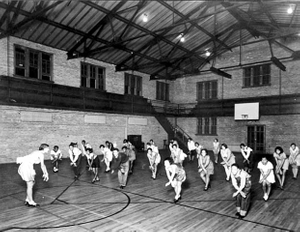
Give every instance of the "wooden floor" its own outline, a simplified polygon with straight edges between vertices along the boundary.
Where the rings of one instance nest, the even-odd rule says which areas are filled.
[[[292,180],[290,169],[288,172],[285,190],[281,190],[274,185],[269,202],[264,202],[262,190],[258,182],[258,169],[254,170],[252,177],[252,201],[251,208],[247,216],[242,220],[235,216],[235,202],[232,196],[233,190],[230,182],[226,182],[224,170],[220,164],[216,165],[215,173],[211,183],[212,187],[206,192],[202,190],[204,186],[197,172],[196,162],[185,162],[185,168],[187,172],[187,180],[183,186],[182,200],[178,204],[173,204],[174,192],[170,186],[164,187],[167,180],[161,163],[157,180],[152,180],[145,153],[139,153],[137,159],[134,172],[129,178],[127,187],[122,190],[118,188],[117,174],[106,174],[103,167],[100,175],[101,181],[94,184],[91,183],[92,175],[84,169],[82,176],[78,181],[74,181],[72,172],[70,168],[68,159],[63,160],[58,173],[52,173],[50,164],[47,160],[46,164],[50,175],[50,182],[42,182],[40,168],[36,166],[37,174],[34,198],[41,206],[37,208],[31,208],[24,206],[25,192],[25,184],[17,173],[18,166],[14,164],[0,164],[0,231],[119,231],[243,231],[300,231],[300,203],[299,199],[300,179]],[[161,151],[164,157],[169,155],[168,151]]]

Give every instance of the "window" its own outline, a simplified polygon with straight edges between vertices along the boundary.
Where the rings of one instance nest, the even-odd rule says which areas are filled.
[[[198,82],[197,85],[197,98],[198,100],[211,99],[217,99],[217,91],[218,85],[217,81],[207,81],[203,82]]]
[[[270,64],[263,64],[265,65],[260,65],[248,67],[244,68],[244,72],[243,87],[250,87],[263,86],[270,85],[270,73],[271,71],[270,66],[271,68]]]
[[[213,117],[200,117],[202,118],[198,118],[198,133],[196,134],[203,135],[217,135],[217,118]]]
[[[157,81],[156,84],[156,99],[159,100],[169,101],[169,85],[168,83],[160,82]]]
[[[82,62],[81,65],[81,87],[93,88],[94,89],[105,90],[104,80],[105,70],[104,68],[100,67],[90,64]]]
[[[142,77],[131,74],[125,73],[125,81],[124,85],[125,85],[124,89],[124,93],[127,94],[139,96],[142,96]]]
[[[19,76],[32,78],[50,81],[52,78],[52,55],[36,50],[35,50],[17,45],[15,45],[15,75]]]

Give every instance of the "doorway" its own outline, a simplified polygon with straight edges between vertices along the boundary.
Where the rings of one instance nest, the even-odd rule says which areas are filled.
[[[263,125],[252,125],[247,127],[247,145],[251,148],[252,148],[255,153],[265,153],[265,126]]]

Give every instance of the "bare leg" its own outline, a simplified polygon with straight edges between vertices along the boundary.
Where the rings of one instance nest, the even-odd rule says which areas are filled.
[[[283,187],[285,180],[286,170],[283,170],[282,179],[281,186],[283,189]]]
[[[26,182],[27,186],[27,192],[26,190],[27,196],[25,201],[29,203],[31,205],[35,206],[36,204],[33,200],[33,187],[35,183],[34,181],[28,181]]]

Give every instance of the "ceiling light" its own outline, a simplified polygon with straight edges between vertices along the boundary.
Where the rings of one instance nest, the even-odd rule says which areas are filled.
[[[207,50],[205,53],[205,54],[207,57],[211,55],[211,52]]]
[[[179,36],[181,42],[184,42],[185,40],[184,34],[182,32]]]
[[[293,9],[291,5],[287,10],[288,15],[289,14],[292,14],[293,13]]]
[[[148,23],[148,16],[145,12],[142,16],[142,21],[146,23],[147,21]]]

